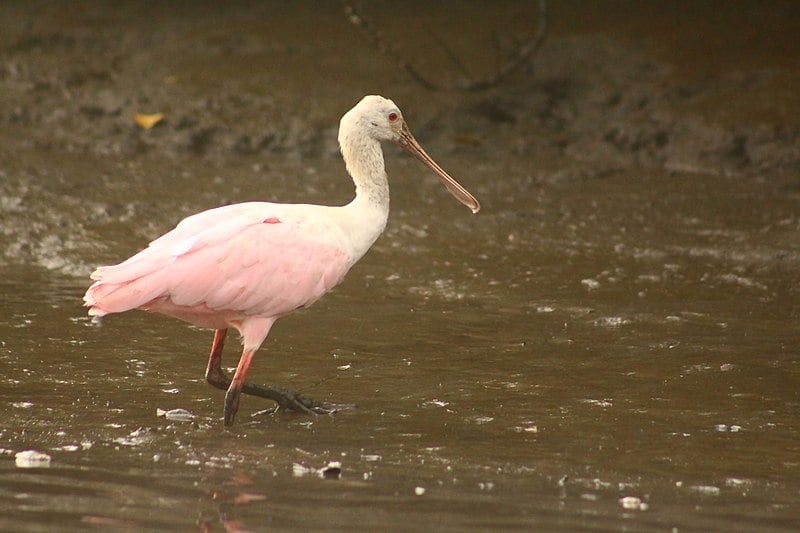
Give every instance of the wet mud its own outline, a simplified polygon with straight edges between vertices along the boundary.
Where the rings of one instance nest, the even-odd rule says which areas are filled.
[[[5,301],[0,319],[0,385],[6,422],[0,428],[0,529],[35,531],[93,528],[239,530],[299,529],[452,530],[542,529],[790,531],[798,524],[800,380],[800,40],[800,11],[794,2],[550,2],[546,43],[528,66],[484,92],[426,91],[394,61],[367,43],[336,3],[86,2],[0,5],[0,285]],[[395,99],[425,150],[480,199],[484,209],[476,218],[450,199],[433,177],[393,147],[386,147],[393,203],[387,232],[341,286],[310,309],[280,321],[257,357],[252,379],[298,389],[320,399],[360,406],[329,418],[274,414],[263,400],[245,397],[235,429],[222,430],[222,395],[202,380],[211,335],[164,318],[132,313],[93,328],[79,303],[93,266],[122,260],[192,212],[246,199],[343,204],[353,195],[335,143],[338,118],[368,92]],[[371,2],[358,6],[404,59],[442,83],[493,73],[531,33],[537,14],[532,2],[453,3]],[[164,114],[150,130],[136,124],[134,114]],[[235,367],[236,345],[231,341],[224,363]]]

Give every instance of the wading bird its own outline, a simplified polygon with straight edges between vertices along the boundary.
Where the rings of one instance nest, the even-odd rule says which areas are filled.
[[[205,378],[212,385],[225,391],[224,426],[232,426],[242,392],[275,400],[280,407],[311,413],[329,412],[345,406],[317,402],[286,389],[258,386],[244,382],[254,355],[278,318],[310,305],[342,280],[350,268],[363,256],[385,228],[389,210],[389,190],[381,142],[394,141],[432,169],[454,197],[477,214],[480,203],[431,159],[412,136],[397,106],[389,99],[374,95],[366,96],[341,118],[338,139],[345,165],[355,184],[355,199],[343,206],[249,202],[220,207],[189,216],[169,232],[150,243],[148,247],[118,265],[100,267],[90,276],[94,281],[83,297],[90,316],[97,317],[137,309],[172,316],[198,326],[215,330]],[[242,337],[243,351],[232,380],[220,368],[227,329],[235,328]]]

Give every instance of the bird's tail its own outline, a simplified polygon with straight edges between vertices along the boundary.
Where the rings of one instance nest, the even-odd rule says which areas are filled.
[[[83,298],[85,307],[89,308],[88,312],[89,316],[102,317],[108,314],[123,312],[140,307],[163,295],[164,287],[151,275],[161,268],[171,259],[152,255],[147,253],[149,249],[145,249],[140,253],[117,265],[111,266],[101,266],[92,273],[91,278],[95,281],[88,289]]]

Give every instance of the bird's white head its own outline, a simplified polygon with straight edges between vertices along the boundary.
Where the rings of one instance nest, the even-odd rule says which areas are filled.
[[[434,171],[451,194],[475,213],[480,210],[480,205],[476,198],[451,177],[425,152],[412,135],[399,109],[392,100],[376,95],[367,95],[340,119],[339,143],[349,171],[355,170],[356,153],[367,154],[371,152],[365,149],[365,145],[370,143],[367,139],[380,142],[391,141],[398,144]],[[376,159],[383,172],[383,159],[377,147]]]
[[[403,117],[399,109],[392,100],[376,95],[368,95],[342,117],[340,124],[340,137],[353,131],[359,131],[379,141],[398,141],[402,131]]]

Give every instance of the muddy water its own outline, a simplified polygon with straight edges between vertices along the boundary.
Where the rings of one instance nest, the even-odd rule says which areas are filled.
[[[293,100],[291,90],[256,100],[240,66],[211,55],[233,81],[202,77],[191,36],[202,35],[200,52],[233,46],[238,55],[273,54],[280,63],[310,54],[310,47],[270,47],[246,7],[221,17],[210,8],[191,23],[176,17],[173,42],[138,21],[143,13],[96,13],[87,20],[62,12],[63,29],[20,26],[3,79],[17,108],[2,116],[25,134],[4,129],[2,155],[2,313],[0,317],[0,385],[4,418],[0,431],[0,529],[42,531],[54,529],[371,530],[545,529],[782,531],[797,527],[800,492],[800,332],[798,187],[792,123],[775,124],[774,112],[751,130],[740,124],[734,136],[718,122],[697,120],[689,111],[718,96],[749,91],[757,110],[792,77],[780,69],[758,78],[730,74],[727,84],[676,81],[660,56],[643,58],[598,38],[555,33],[542,58],[538,80],[517,80],[491,97],[438,95],[430,99],[396,73],[397,97],[418,137],[440,163],[481,198],[485,210],[476,217],[454,202],[415,161],[388,149],[393,205],[387,232],[341,286],[310,309],[279,321],[251,368],[252,381],[290,386],[317,398],[358,404],[354,410],[318,418],[273,413],[263,400],[244,397],[235,428],[221,429],[222,395],[202,380],[211,333],[142,312],[112,317],[99,329],[88,321],[79,303],[93,265],[119,260],[191,213],[220,204],[251,199],[344,203],[352,192],[333,143],[342,95],[328,96],[299,123],[288,113],[271,116],[284,137],[255,138],[247,114]],[[139,53],[117,58],[107,78],[101,56],[93,79],[59,85],[69,68],[59,57],[76,58],[96,39],[115,50],[107,25],[125,17],[134,27],[121,33],[120,42],[142,41]],[[130,127],[128,109],[162,97],[180,119],[145,134]],[[127,84],[156,56],[177,78],[141,97]],[[342,26],[339,34],[313,15],[307,23],[340,47],[359,42]],[[21,468],[14,455],[29,448],[49,455],[49,467]],[[325,479],[315,471],[333,461],[341,463],[340,479]],[[157,416],[174,408],[188,412],[184,420]],[[55,69],[43,82],[38,67],[49,60]],[[570,64],[595,64],[597,79]],[[238,353],[231,342],[224,361],[234,367]],[[363,51],[354,61],[364,70],[371,57]],[[99,93],[99,109],[79,111]],[[225,28],[240,26],[246,30],[234,39]],[[215,90],[218,101],[201,100]]]

